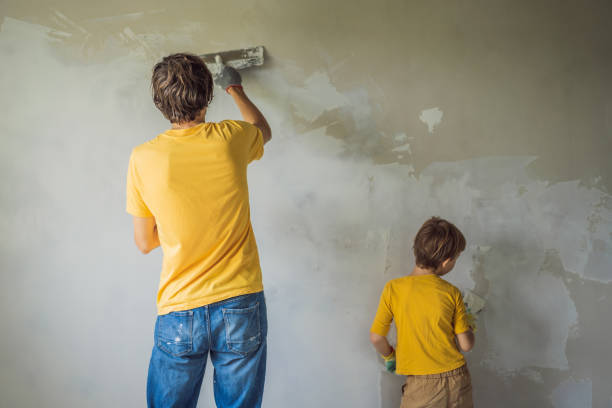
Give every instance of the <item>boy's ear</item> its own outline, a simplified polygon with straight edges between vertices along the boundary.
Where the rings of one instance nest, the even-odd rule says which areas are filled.
[[[443,269],[447,267],[453,260],[452,258],[448,258],[442,262],[441,266]]]

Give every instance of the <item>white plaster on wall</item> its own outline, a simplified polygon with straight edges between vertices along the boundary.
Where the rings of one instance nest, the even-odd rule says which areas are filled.
[[[429,109],[427,109],[420,112],[419,119],[428,126],[428,133],[433,133],[436,126],[440,124],[443,116],[443,112],[437,107]]]
[[[404,143],[408,140],[408,136],[404,133],[398,133],[393,136],[394,141],[398,142],[399,143]]]
[[[290,103],[295,110],[296,115],[309,122],[313,121],[326,110],[332,109],[346,104],[348,100],[331,85],[329,77],[324,73],[320,71],[314,73],[306,79],[303,88],[295,88],[288,90],[291,96]]]
[[[405,152],[409,154],[412,154],[411,147],[409,143],[407,143],[396,147],[392,149],[392,151],[397,152]]]
[[[554,408],[592,408],[592,383],[590,379],[578,380],[572,379],[571,377],[557,386],[553,391],[551,398]]]

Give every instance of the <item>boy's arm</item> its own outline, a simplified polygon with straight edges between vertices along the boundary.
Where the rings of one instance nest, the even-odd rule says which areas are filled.
[[[475,338],[473,333],[471,329],[467,331],[462,333],[456,334],[457,342],[460,350],[466,352],[470,352],[473,347],[475,343]]]
[[[383,356],[389,356],[393,351],[393,347],[389,343],[386,337],[376,333],[372,332],[370,334],[370,341],[373,345],[377,352]]]
[[[134,240],[141,253],[146,254],[160,245],[158,231],[155,218],[153,217],[141,217],[133,216],[134,230]]]
[[[387,371],[391,372],[395,372],[395,352],[393,348],[389,343],[386,337],[393,319],[393,313],[391,308],[390,293],[390,286],[388,283],[383,290],[381,296],[376,314],[370,330],[370,341],[373,345],[379,354],[384,358]]]
[[[453,324],[458,346],[461,351],[468,352],[473,348],[475,341],[473,330],[468,314],[466,311],[464,302],[461,294],[458,289],[456,292],[455,308],[455,312]]]

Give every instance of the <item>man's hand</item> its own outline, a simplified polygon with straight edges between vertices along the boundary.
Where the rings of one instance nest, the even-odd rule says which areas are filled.
[[[242,78],[238,71],[232,67],[228,66],[224,66],[220,74],[217,75],[214,79],[215,84],[220,87],[226,91],[230,88],[234,86],[241,87],[242,83]]]

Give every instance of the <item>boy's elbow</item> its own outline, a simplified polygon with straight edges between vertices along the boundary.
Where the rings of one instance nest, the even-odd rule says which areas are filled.
[[[463,352],[468,352],[472,350],[474,346],[475,342],[475,337],[472,331],[470,330],[468,331],[457,335],[457,342],[459,349]]]
[[[383,337],[378,334],[373,332],[370,332],[370,342],[374,345],[375,345],[380,342],[382,338]]]
[[[461,346],[461,350],[464,352],[468,352],[472,350],[474,346],[474,342],[471,342],[471,343],[464,345]]]

